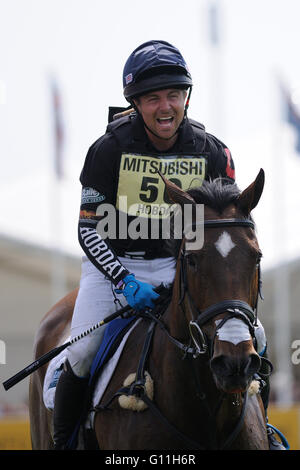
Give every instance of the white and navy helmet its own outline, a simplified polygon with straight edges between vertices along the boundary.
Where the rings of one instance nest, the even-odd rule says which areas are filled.
[[[144,43],[134,50],[126,62],[123,72],[123,91],[125,99],[130,102],[135,98],[151,91],[169,88],[180,88],[187,89],[193,86],[191,75],[188,70],[186,63],[178,49],[166,41],[154,40]]]

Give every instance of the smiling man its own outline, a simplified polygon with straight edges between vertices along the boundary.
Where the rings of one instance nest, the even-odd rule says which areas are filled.
[[[149,138],[158,150],[165,151],[174,145],[177,139],[177,131],[184,118],[184,108],[187,92],[181,89],[168,89],[164,90],[156,90],[133,100],[136,108],[143,117],[146,132]]]
[[[144,237],[136,230],[131,237],[128,231],[129,224],[136,223],[137,228],[142,215],[149,223],[155,218],[161,222],[169,211],[163,210],[171,204],[158,170],[170,180],[185,190],[202,184],[203,180],[225,177],[234,182],[234,166],[229,149],[214,136],[206,132],[203,125],[186,117],[193,82],[185,61],[177,48],[165,41],[148,41],[133,51],[126,62],[123,73],[123,94],[134,111],[108,124],[105,134],[94,143],[88,151],[80,178],[82,186],[82,196],[78,231],[79,241],[84,253],[80,286],[72,319],[71,332],[72,338],[91,327],[116,310],[114,292],[137,311],[153,307],[158,296],[154,286],[172,283],[175,275],[176,258],[162,233],[154,237]],[[66,448],[66,444],[81,411],[81,406],[88,381],[90,365],[101,342],[104,328],[102,327],[69,347],[67,360],[56,389],[54,413],[54,439],[56,449]],[[97,230],[99,210],[103,208],[106,203],[116,211],[117,219],[110,222],[118,236],[109,238]]]

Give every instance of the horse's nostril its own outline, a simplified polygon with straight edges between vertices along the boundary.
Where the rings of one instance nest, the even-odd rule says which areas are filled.
[[[217,376],[225,378],[234,376],[241,375],[241,365],[240,361],[237,361],[235,357],[233,357],[225,355],[221,355],[216,357],[211,360],[211,368],[213,373]]]
[[[212,372],[217,376],[224,377],[236,376],[247,377],[251,377],[259,370],[261,363],[260,357],[256,354],[250,354],[249,356],[241,358],[237,357],[222,355],[212,358],[210,364]]]
[[[224,374],[226,367],[225,368],[226,356],[224,355],[219,355],[219,356],[212,358],[210,362],[210,366],[213,373],[218,376],[220,375],[224,375]]]
[[[251,354],[248,361],[246,366],[244,369],[244,374],[248,376],[252,376],[256,373],[257,373],[260,368],[261,364],[261,360],[258,354],[254,353],[256,354]]]

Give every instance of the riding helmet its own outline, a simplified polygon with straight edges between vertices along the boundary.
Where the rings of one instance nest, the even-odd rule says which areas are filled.
[[[125,64],[123,72],[123,93],[127,101],[131,102],[132,99],[152,91],[171,87],[178,88],[187,88],[192,87],[192,79],[187,67],[186,63],[179,50],[168,42],[159,40],[152,40],[142,44],[132,52]]]

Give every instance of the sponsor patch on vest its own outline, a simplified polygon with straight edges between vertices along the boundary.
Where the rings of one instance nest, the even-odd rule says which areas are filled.
[[[89,187],[86,187],[82,189],[81,205],[82,204],[93,203],[102,202],[104,199],[105,201],[105,196],[100,194],[99,192],[94,189]]]
[[[172,204],[169,198],[163,181],[159,175],[158,171],[168,179],[184,190],[187,190],[193,187],[201,186],[205,177],[206,167],[206,158],[203,156],[188,155],[180,156],[154,156],[123,153],[120,164],[119,179],[117,198],[117,208],[131,216],[162,218],[169,217],[169,208]],[[123,196],[127,196],[127,203],[125,209],[121,202]]]

